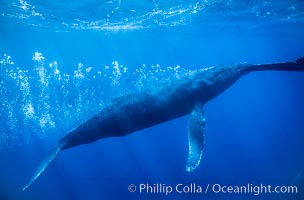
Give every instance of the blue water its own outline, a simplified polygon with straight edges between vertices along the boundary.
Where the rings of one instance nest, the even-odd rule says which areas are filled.
[[[185,171],[188,150],[187,127],[188,116],[119,138],[111,138],[63,151],[40,179],[27,191],[21,191],[38,165],[61,137],[99,111],[115,97],[132,92],[150,91],[192,70],[217,65],[232,65],[244,62],[255,64],[292,61],[304,55],[304,2],[299,0],[281,1],[250,0],[241,2],[232,0],[125,1],[121,0],[105,1],[90,0],[84,1],[45,1],[38,3],[32,0],[3,0],[0,4],[0,192],[0,200],[26,200],[41,199],[48,200],[87,199],[91,200],[114,199],[304,199],[304,155],[304,124],[304,97],[303,93],[304,72],[255,72],[243,77],[225,92],[204,106],[207,123],[204,152],[200,166],[191,174]],[[174,192],[170,194],[139,192],[139,184],[161,184],[174,187],[178,184],[202,186],[204,191],[207,186],[217,184],[230,186],[245,185],[298,186],[298,194],[235,194],[215,193],[210,190],[206,193],[180,193]],[[137,186],[137,191],[132,193],[127,190],[130,184]]]

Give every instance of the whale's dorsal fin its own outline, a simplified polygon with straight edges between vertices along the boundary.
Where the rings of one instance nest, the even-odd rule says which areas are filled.
[[[193,110],[190,115],[190,117],[188,123],[188,135],[189,147],[189,151],[186,169],[189,172],[193,171],[199,164],[202,156],[204,141],[204,130],[206,122],[203,112],[203,105],[200,103],[198,103]]]

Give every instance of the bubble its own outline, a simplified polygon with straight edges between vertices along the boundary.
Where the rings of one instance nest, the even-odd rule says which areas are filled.
[[[66,67],[72,67],[76,69],[70,74],[62,72],[60,64],[56,61],[47,63],[47,59],[39,52],[35,52],[32,58],[35,65],[24,70],[22,66],[16,66],[9,55],[5,54],[0,58],[0,119],[2,123],[0,125],[0,149],[2,145],[11,144],[16,144],[16,140],[30,144],[33,138],[42,138],[58,134],[62,137],[69,131],[85,121],[93,115],[97,113],[109,103],[113,97],[122,96],[126,94],[152,91],[156,88],[160,87],[172,79],[181,78],[185,71],[181,66],[166,67],[156,64],[151,66],[144,64],[138,68],[134,68],[134,66],[125,66],[116,61],[102,67],[86,66],[86,64],[80,62],[75,66],[63,66]]]
[[[92,69],[92,67],[88,67],[87,69],[86,67],[86,73],[89,73]]]
[[[23,109],[24,111],[25,117],[28,118],[34,118],[35,114],[35,111],[32,104],[30,103],[26,105],[25,105]]]
[[[45,59],[45,57],[41,54],[43,53],[35,52],[32,58],[32,60],[39,62],[43,62]]]

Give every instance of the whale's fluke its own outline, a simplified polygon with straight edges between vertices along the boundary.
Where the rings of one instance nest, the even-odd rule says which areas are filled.
[[[33,184],[41,175],[48,167],[52,162],[58,155],[59,153],[62,149],[64,145],[64,143],[60,142],[62,143],[58,143],[55,147],[49,154],[42,162],[35,172],[33,176],[31,178],[27,185],[23,188],[23,192],[25,190]]]
[[[188,123],[188,135],[189,149],[188,158],[187,162],[186,169],[189,172],[193,171],[199,164],[202,156],[203,150],[204,140],[204,136],[205,120],[206,122],[203,112],[203,105],[200,103],[198,103],[193,110],[190,115],[190,117]]]

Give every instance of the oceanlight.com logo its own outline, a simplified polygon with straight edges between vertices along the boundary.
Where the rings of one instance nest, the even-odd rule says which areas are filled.
[[[174,193],[177,194],[205,194],[209,193],[218,194],[249,194],[257,196],[263,194],[298,194],[298,186],[275,186],[263,184],[255,185],[249,183],[245,185],[222,185],[217,183],[215,184],[206,184],[205,186],[195,183],[188,184],[184,184],[180,183],[175,185],[171,185],[159,183],[155,184],[145,183],[136,185],[131,183],[128,187],[128,191],[132,193],[136,192],[140,194],[158,194],[169,195]]]

